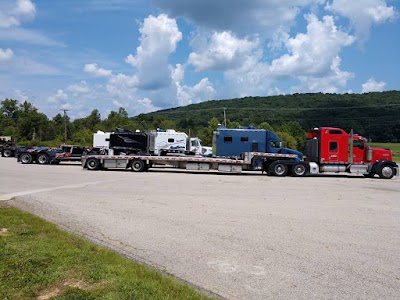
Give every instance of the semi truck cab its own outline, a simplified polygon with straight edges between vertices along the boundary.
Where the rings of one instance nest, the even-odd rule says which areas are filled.
[[[308,133],[306,143],[306,161],[311,163],[311,170],[316,169],[320,172],[340,172],[359,173],[363,174],[367,177],[372,177],[376,174],[385,179],[389,179],[398,174],[398,165],[392,161],[392,153],[389,149],[375,148],[369,147],[365,138],[359,135],[353,134],[353,132],[347,133],[343,129],[331,127],[321,127],[312,129]]]
[[[213,156],[234,157],[234,156],[238,157],[245,152],[256,152],[278,154],[293,154],[297,156],[297,160],[302,160],[303,156],[302,153],[293,149],[283,147],[281,140],[278,135],[271,131],[262,129],[256,129],[253,127],[243,127],[236,129],[229,129],[221,126],[214,131],[213,140]]]

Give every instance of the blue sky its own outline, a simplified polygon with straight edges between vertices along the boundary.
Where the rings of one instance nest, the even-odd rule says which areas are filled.
[[[399,0],[369,0],[352,1],[342,0],[163,0],[0,0],[0,99],[9,98],[30,102],[51,118],[65,108],[72,118],[86,117],[96,107],[104,118],[112,111],[124,107],[131,116],[156,110],[216,99],[250,96],[260,96],[312,92],[335,93],[359,93],[400,89],[400,43]]]

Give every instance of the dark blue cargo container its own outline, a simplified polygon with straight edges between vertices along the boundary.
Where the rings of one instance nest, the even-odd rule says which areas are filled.
[[[268,130],[251,128],[229,129],[221,126],[214,132],[213,141],[213,156],[240,157],[241,153],[246,152],[278,153],[285,154],[296,154],[300,161],[302,158],[302,154],[295,150],[283,147],[280,138],[275,133]]]

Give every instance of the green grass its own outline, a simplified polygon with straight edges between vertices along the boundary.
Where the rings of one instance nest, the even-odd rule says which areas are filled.
[[[369,145],[373,147],[390,149],[393,153],[393,161],[398,162],[400,162],[400,143],[369,143]]]
[[[56,300],[67,299],[147,299],[210,299],[178,281],[125,258],[112,251],[94,245],[89,242],[61,230],[56,226],[32,215],[14,208],[0,205],[0,299],[45,299],[39,297],[48,296]]]

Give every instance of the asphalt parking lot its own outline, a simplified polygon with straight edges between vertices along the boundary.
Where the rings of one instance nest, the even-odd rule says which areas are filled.
[[[277,178],[254,173],[235,175],[211,173],[199,173],[157,168],[144,173],[135,173],[127,171],[87,171],[77,164],[43,165],[21,165],[14,158],[0,158],[0,200],[33,213],[100,244],[106,246],[226,299],[399,299],[400,285],[400,177],[386,180],[334,175],[300,178]]]

